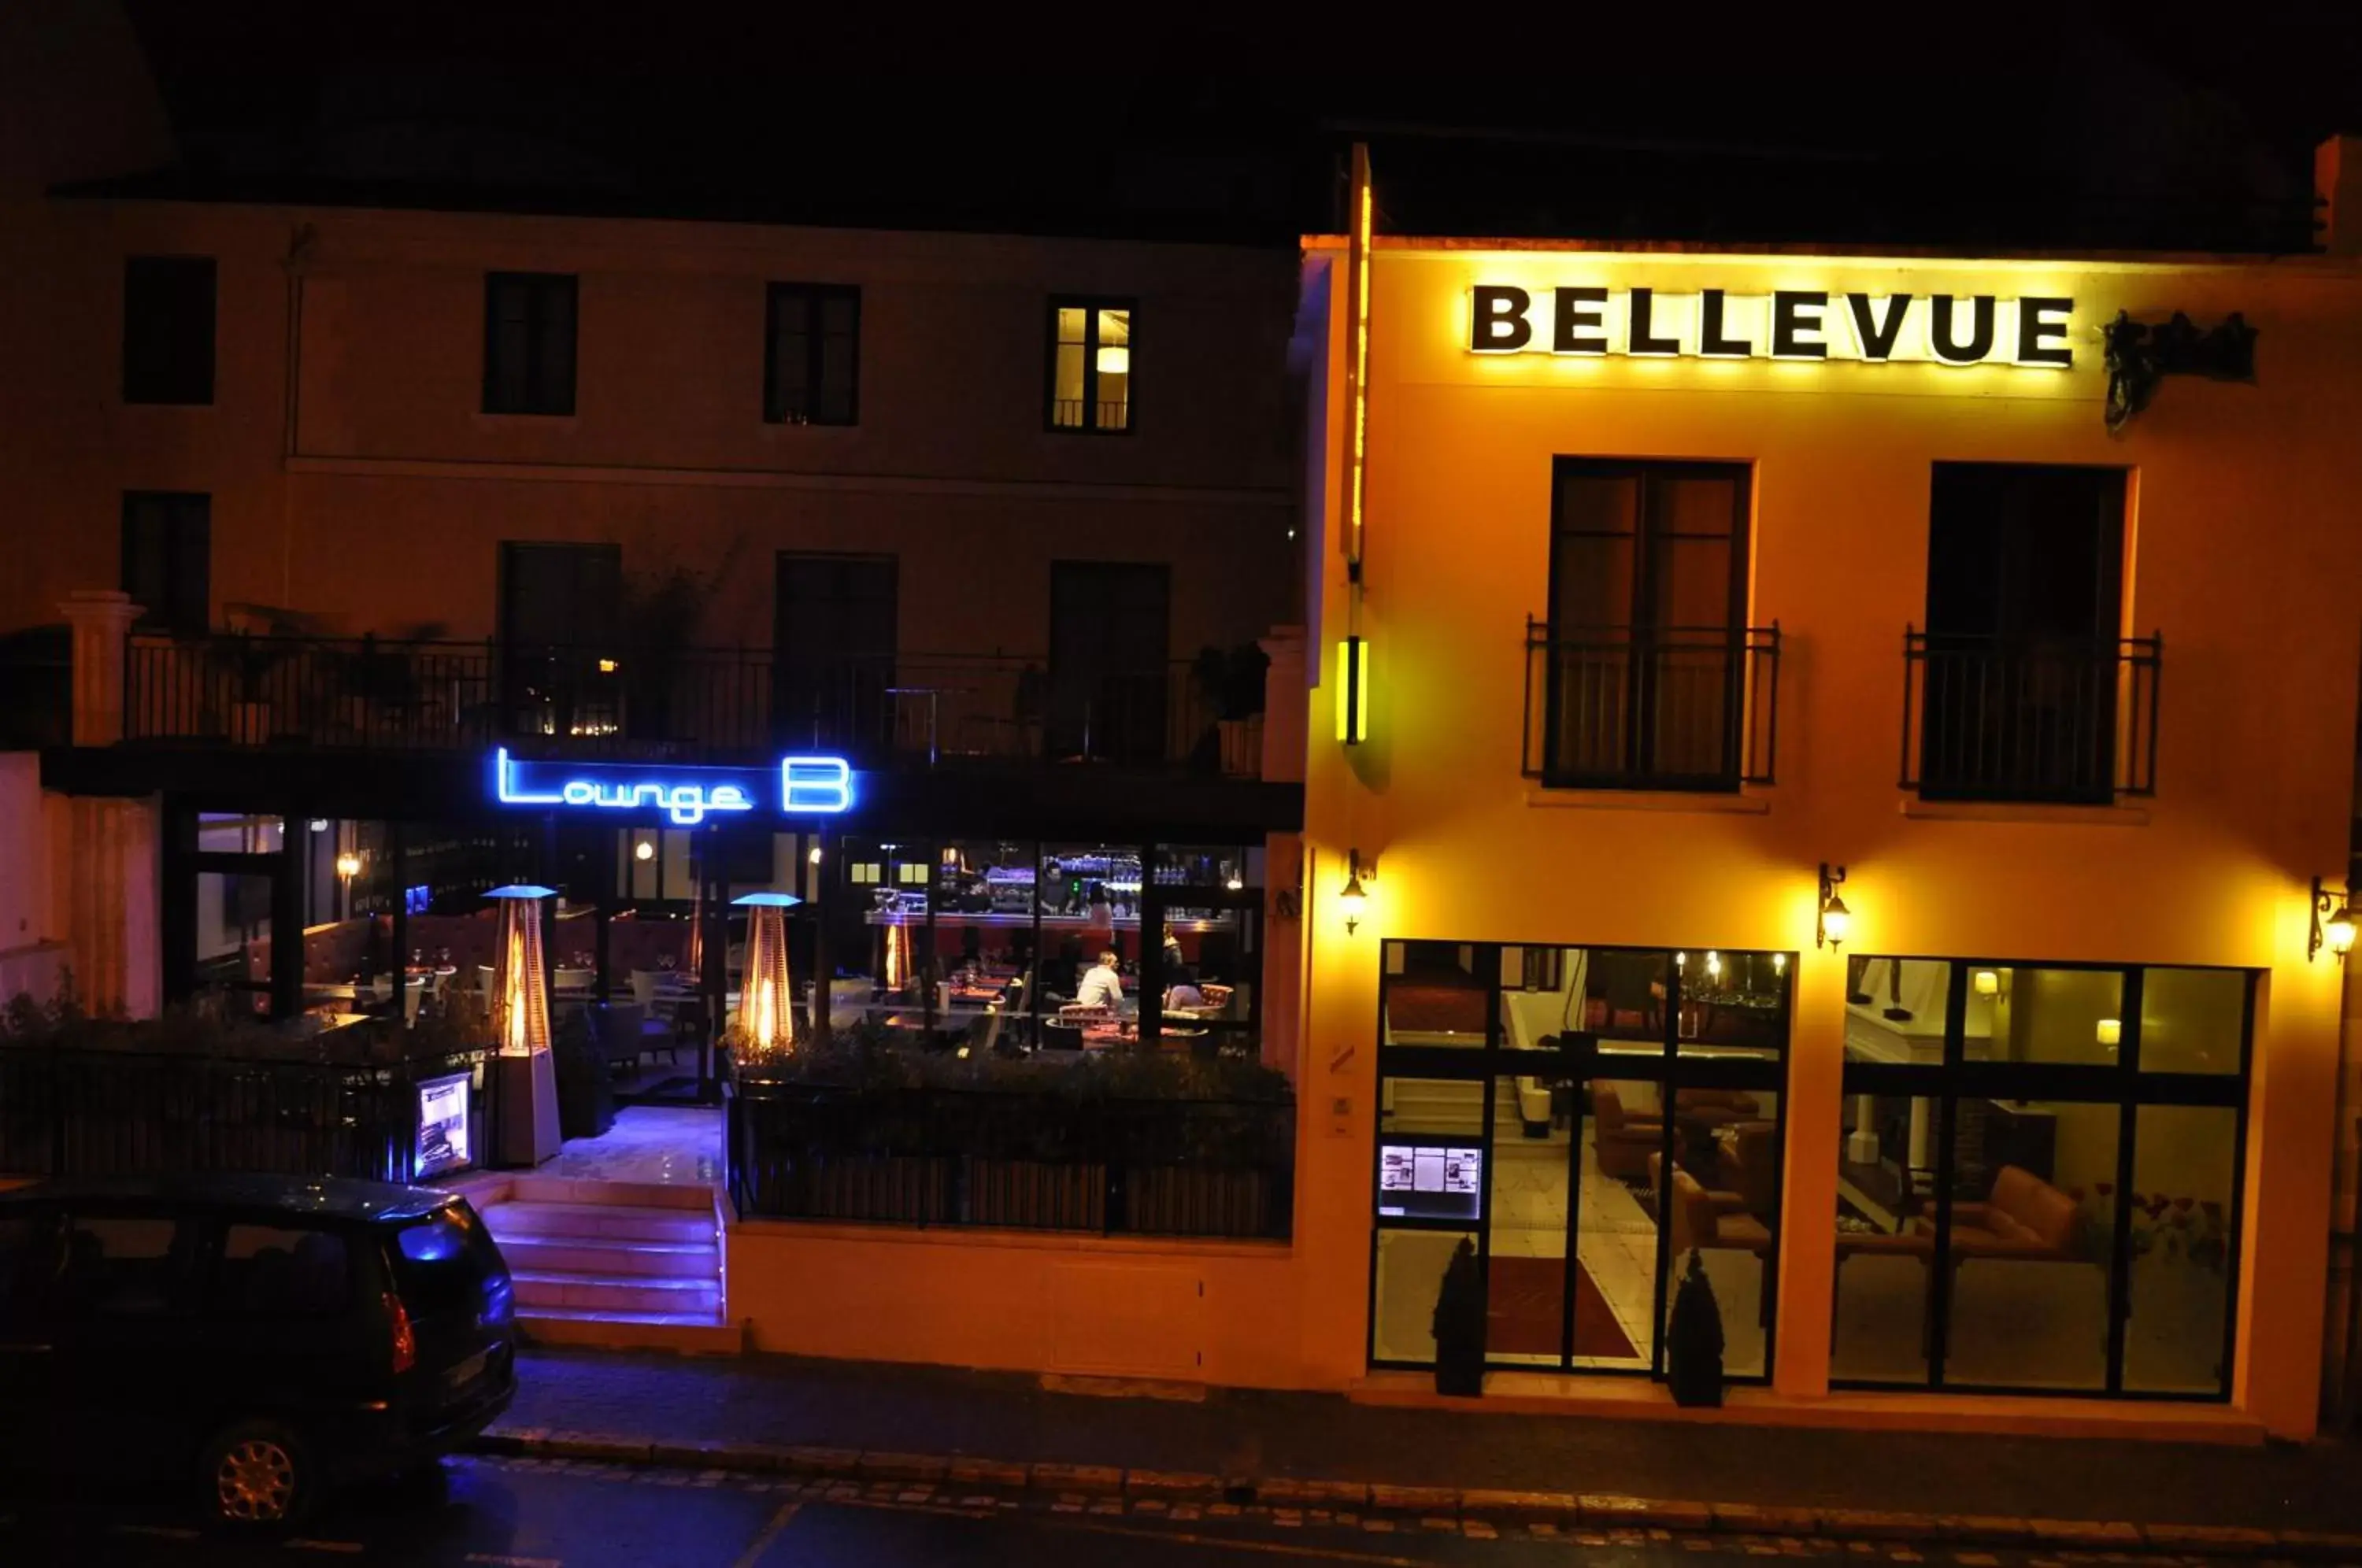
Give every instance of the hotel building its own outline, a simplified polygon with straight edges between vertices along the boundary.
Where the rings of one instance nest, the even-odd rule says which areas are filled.
[[[2361,651],[2350,504],[2362,468],[2347,429],[2362,301],[2335,143],[2323,151],[2329,253],[2293,258],[1893,254],[1371,235],[1369,187],[1356,185],[1359,233],[1308,240],[1299,345],[1319,365],[1309,636],[1320,654],[1307,785],[1308,1010],[1298,1252],[1329,1376],[1386,1397],[1435,1364],[1439,1282],[1463,1240],[1483,1266],[1488,1392],[1597,1410],[1662,1402],[1672,1299],[1694,1255],[1717,1299],[1736,1414],[1768,1419],[2118,1421],[2127,1430],[2310,1432],[2317,1404],[2340,1072],[2341,938]]]

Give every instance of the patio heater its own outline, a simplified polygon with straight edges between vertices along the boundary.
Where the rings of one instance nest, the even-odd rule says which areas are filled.
[[[910,981],[911,974],[908,932],[897,915],[889,914],[890,922],[884,927],[884,952],[882,973],[884,988],[889,993],[898,991]]]
[[[501,912],[492,999],[495,1088],[492,1146],[502,1165],[533,1167],[557,1154],[561,1145],[542,933],[541,900],[554,896],[553,889],[523,884],[492,889],[487,896],[499,901]]]
[[[791,1054],[795,1047],[794,1008],[785,917],[787,910],[803,901],[794,895],[763,890],[733,900],[733,904],[749,911],[749,928],[739,1026],[747,1037],[750,1058],[757,1060]]]

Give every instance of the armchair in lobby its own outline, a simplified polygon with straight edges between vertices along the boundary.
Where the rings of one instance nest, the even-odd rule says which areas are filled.
[[[1650,1157],[1661,1152],[1664,1127],[1660,1118],[1634,1118],[1627,1115],[1617,1090],[1606,1083],[1595,1083],[1592,1088],[1592,1119],[1597,1163],[1602,1175],[1617,1180],[1635,1181],[1649,1176]]]
[[[1780,1175],[1778,1125],[1770,1120],[1735,1122],[1722,1130],[1717,1139],[1721,1154],[1718,1178],[1722,1187],[1738,1195],[1749,1213],[1770,1218],[1777,1209]]]

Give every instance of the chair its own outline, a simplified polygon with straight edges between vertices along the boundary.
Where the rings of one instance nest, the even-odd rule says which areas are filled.
[[[1742,1249],[1762,1254],[1772,1244],[1771,1231],[1747,1210],[1737,1194],[1705,1189],[1688,1172],[1675,1165],[1669,1204],[1672,1249],[1676,1259],[1694,1248]],[[1652,1156],[1651,1174],[1659,1167]]]
[[[1639,1180],[1650,1174],[1650,1157],[1661,1151],[1664,1128],[1661,1119],[1628,1117],[1617,1091],[1608,1084],[1595,1083],[1592,1090],[1592,1115],[1596,1158],[1600,1174],[1619,1180]]]
[[[1554,1120],[1551,1089],[1535,1077],[1519,1077],[1515,1081],[1521,1131],[1529,1139],[1548,1138],[1551,1131]]]
[[[595,986],[596,971],[589,968],[557,967],[553,974],[554,988],[560,992],[589,992]]]
[[[1042,1021],[1042,1049],[1045,1052],[1070,1052],[1078,1054],[1084,1049],[1082,1027],[1078,1024],[1046,1019]]]
[[[1702,1088],[1677,1089],[1672,1099],[1675,1121],[1684,1126],[1716,1130],[1739,1122],[1761,1120],[1761,1104],[1750,1094],[1741,1090]]]
[[[1724,1187],[1738,1195],[1750,1213],[1768,1218],[1777,1210],[1779,1174],[1777,1124],[1770,1121],[1736,1123],[1724,1131],[1720,1178]]]
[[[592,1010],[598,1047],[612,1074],[619,1067],[637,1068],[646,1040],[644,1030],[646,1012],[637,1003],[613,1003]]]

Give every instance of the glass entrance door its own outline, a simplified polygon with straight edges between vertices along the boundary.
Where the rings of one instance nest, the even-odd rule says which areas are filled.
[[[1432,1365],[1436,1353],[1429,1329],[1445,1266],[1463,1238],[1476,1252],[1485,1286],[1485,1364],[1493,1370],[1665,1375],[1669,1309],[1690,1258],[1705,1272],[1724,1331],[1726,1375],[1749,1381],[1768,1375],[1780,1194],[1780,1088],[1788,1017],[1787,955],[1400,942],[1388,944],[1382,1009],[1382,1104],[1376,1179],[1371,1359],[1377,1365]]]

